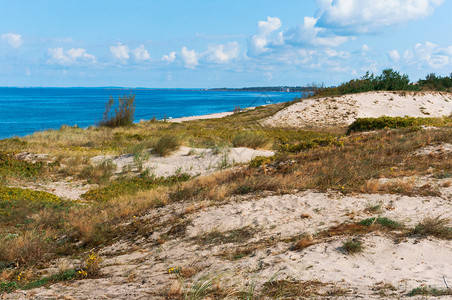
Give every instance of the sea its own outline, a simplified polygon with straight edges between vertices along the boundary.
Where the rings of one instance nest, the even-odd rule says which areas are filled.
[[[49,129],[59,129],[62,125],[77,126],[84,128],[95,125],[102,119],[106,104],[111,96],[116,99],[120,96],[135,95],[135,122],[152,119],[154,117],[160,120],[166,118],[175,118],[208,114],[231,111],[238,106],[243,108],[290,101],[294,99],[308,96],[297,92],[276,92],[236,91],[226,90],[216,91],[200,89],[138,89],[116,88],[22,88],[0,87],[0,139],[15,137],[22,137],[38,131]]]

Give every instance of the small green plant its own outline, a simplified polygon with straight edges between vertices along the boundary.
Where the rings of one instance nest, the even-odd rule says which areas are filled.
[[[448,288],[449,289],[440,289],[432,287],[428,287],[422,286],[423,287],[418,287],[411,290],[408,294],[408,296],[415,296],[419,295],[428,296],[433,296],[437,297],[441,296],[452,295],[452,289]]]
[[[222,276],[220,275],[213,276],[205,275],[196,280],[190,287],[188,287],[184,293],[184,300],[201,300],[206,298],[210,294],[214,293],[215,289],[215,284],[219,279]]]
[[[18,289],[18,286],[16,282],[11,282],[5,281],[7,282],[0,282],[0,292],[3,292],[10,293]]]
[[[260,167],[260,166],[268,164],[272,162],[276,159],[275,156],[268,157],[266,156],[256,156],[256,157],[252,159],[249,163],[249,166],[252,168]]]
[[[178,149],[181,145],[181,143],[179,139],[173,136],[169,135],[165,135],[159,139],[153,148],[153,152],[154,152],[162,156],[167,156],[172,152]]]
[[[133,159],[139,173],[143,172],[143,166],[144,162],[148,160],[150,156],[150,154],[146,149],[145,145],[143,143],[139,143],[141,144],[138,144],[134,147],[132,152],[133,156]]]
[[[399,229],[403,227],[403,226],[401,223],[397,222],[385,217],[380,217],[378,218],[370,218],[363,220],[358,223],[360,225],[366,226],[370,226],[376,224],[392,229]]]
[[[111,95],[108,102],[107,102],[105,111],[103,117],[102,121],[99,122],[99,127],[103,126],[112,128],[116,127],[132,125],[134,120],[135,104],[135,95],[131,95],[127,96],[119,96],[118,100],[118,104],[113,113],[112,109],[115,104],[115,100]]]
[[[354,239],[347,240],[347,241],[343,243],[343,248],[347,253],[352,254],[358,253],[363,251],[364,247],[363,248],[363,244],[360,240],[353,238]]]

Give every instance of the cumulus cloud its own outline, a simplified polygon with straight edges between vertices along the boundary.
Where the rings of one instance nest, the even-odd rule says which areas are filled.
[[[235,59],[239,56],[239,51],[240,45],[236,42],[228,42],[230,43],[211,46],[209,46],[206,55],[207,60],[218,63],[227,63]]]
[[[23,41],[22,40],[22,36],[19,34],[9,33],[5,33],[7,34],[2,34],[1,37],[2,41],[6,43],[10,46],[14,48],[18,48],[22,45]]]
[[[248,40],[248,54],[252,56],[261,54],[269,51],[268,45],[280,45],[284,43],[283,34],[282,32],[278,33],[275,37],[274,32],[280,28],[282,24],[279,18],[275,17],[267,17],[267,21],[258,21],[258,33],[252,36]]]
[[[189,50],[185,47],[182,47],[181,52],[181,57],[186,67],[190,68],[194,68],[199,64],[198,60],[199,56],[195,51],[196,50]]]
[[[305,45],[318,46],[335,47],[340,45],[350,39],[350,37],[340,36],[333,34],[324,28],[316,27],[318,19],[314,17],[305,17],[303,24],[302,24],[296,28],[288,30],[285,34],[285,39],[288,43],[296,45]]]
[[[320,15],[318,23],[319,27],[329,28],[339,32],[349,32],[353,34],[360,34],[375,31],[382,27],[406,23],[406,22],[421,19],[431,15],[435,8],[443,3],[445,0],[383,0],[379,1],[369,0],[318,0],[317,3],[320,11]]]
[[[174,51],[172,52],[171,53],[167,55],[163,55],[161,59],[162,60],[167,62],[170,63],[174,62],[176,58],[176,52]]]
[[[134,49],[131,51],[136,61],[140,62],[143,61],[150,60],[151,57],[150,56],[144,45],[140,45],[140,46],[135,49]]]
[[[398,62],[400,59],[400,55],[398,51],[396,50],[392,50],[388,52],[388,55],[391,61],[394,62]]]
[[[446,67],[452,64],[452,45],[445,47],[440,47],[439,45],[429,42],[425,42],[424,44],[418,43],[413,48],[405,50],[403,57],[406,63],[412,65],[416,65],[420,67],[425,66],[437,69]]]
[[[119,61],[123,63],[125,63],[130,57],[130,50],[128,46],[121,43],[119,43],[115,46],[111,46],[110,49],[110,51],[114,58]]]
[[[47,61],[48,63],[69,64],[73,64],[79,62],[89,62],[93,63],[97,61],[94,55],[87,53],[85,49],[81,48],[72,48],[66,51],[62,48],[48,48],[48,54],[49,58]]]

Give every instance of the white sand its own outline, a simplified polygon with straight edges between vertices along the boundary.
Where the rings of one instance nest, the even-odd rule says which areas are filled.
[[[143,163],[143,169],[149,169],[151,173],[157,176],[171,176],[178,172],[186,173],[192,175],[203,175],[211,173],[219,169],[236,164],[244,163],[248,162],[257,156],[270,156],[274,155],[274,151],[257,150],[241,147],[224,149],[217,154],[211,149],[206,149],[182,147],[178,150],[167,157],[163,157],[156,155],[150,155],[149,159]],[[111,159],[113,163],[117,166],[116,172],[119,173],[130,167],[132,171],[136,171],[136,166],[133,155],[127,154],[118,157],[110,156],[97,156],[91,159],[91,162],[95,164],[107,159]]]
[[[352,94],[334,97],[316,98],[305,99],[282,110],[262,122],[265,126],[292,127],[300,128],[307,127],[347,126],[357,118],[389,116],[437,117],[446,116],[452,114],[452,93],[430,92],[407,92],[403,96],[401,92],[366,92],[368,93]]]
[[[450,283],[452,279],[452,244],[448,241],[416,236],[402,238],[396,241],[394,235],[378,232],[355,236],[361,239],[364,245],[364,251],[354,255],[345,254],[342,245],[350,236],[338,236],[322,238],[314,245],[299,251],[290,250],[292,243],[283,238],[316,233],[342,223],[354,223],[367,218],[379,216],[365,211],[368,206],[380,204],[382,208],[380,215],[401,222],[410,228],[427,217],[452,217],[451,189],[447,189],[447,197],[436,197],[366,194],[345,196],[339,193],[320,193],[309,191],[283,196],[273,195],[258,199],[238,197],[231,202],[220,205],[213,203],[177,203],[153,211],[141,218],[141,222],[148,220],[164,222],[192,207],[200,207],[184,220],[190,220],[185,236],[172,238],[162,245],[155,242],[175,224],[180,224],[181,220],[173,220],[170,225],[151,233],[150,237],[121,241],[100,251],[103,258],[102,271],[107,277],[58,284],[30,291],[17,291],[11,298],[34,294],[37,299],[72,297],[66,299],[102,299],[106,298],[125,299],[164,299],[166,290],[177,281],[175,276],[167,273],[170,267],[196,267],[202,269],[195,279],[204,274],[223,274],[220,285],[225,286],[233,283],[240,288],[246,280],[257,280],[260,286],[278,271],[278,279],[303,280],[317,280],[329,284],[324,289],[340,288],[348,291],[348,295],[336,299],[353,298],[376,299],[380,298],[373,289],[385,283],[393,285],[397,291],[388,291],[397,297],[405,296],[411,289],[423,285],[444,288],[443,275]],[[229,243],[205,244],[197,242],[195,238],[213,231],[223,232],[246,227],[256,230],[255,236],[240,244]],[[243,258],[233,261],[223,258],[220,254],[249,245],[262,245]],[[184,284],[190,284],[190,279]]]
[[[223,112],[210,114],[194,116],[184,117],[171,119],[167,119],[167,122],[181,123],[181,122],[198,120],[209,119],[214,119],[221,118],[234,114],[233,110],[232,112]],[[257,107],[248,107],[240,110],[243,112],[255,109]],[[268,106],[266,105],[261,105],[264,106]]]
[[[172,122],[179,123],[187,121],[199,120],[206,119],[212,119],[221,118],[234,114],[234,112],[220,112],[222,113],[217,113],[204,115],[194,116],[185,117],[170,119],[167,120],[167,122]]]

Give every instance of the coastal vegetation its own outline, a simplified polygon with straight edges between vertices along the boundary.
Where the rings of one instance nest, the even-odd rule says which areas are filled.
[[[315,89],[315,96],[331,96],[374,91],[451,91],[452,87],[452,73],[448,76],[442,77],[432,73],[427,75],[425,79],[420,79],[415,83],[410,83],[409,75],[405,74],[401,75],[400,73],[392,69],[383,69],[381,75],[376,76],[372,73],[368,72],[361,78],[353,79],[336,87],[323,87],[321,86]]]
[[[112,127],[127,126],[133,124],[134,119],[135,105],[135,95],[131,95],[127,96],[119,96],[118,103],[115,107],[115,100],[112,96],[106,104],[106,108],[103,115],[103,119],[99,122],[98,126]],[[114,108],[114,111],[111,110]]]
[[[121,240],[131,241],[146,240],[155,233],[160,233],[154,245],[158,247],[178,238],[185,237],[191,214],[203,208],[229,204],[238,199],[256,198],[263,194],[282,195],[310,190],[331,195],[352,196],[358,193],[436,196],[442,195],[436,186],[406,181],[394,181],[403,178],[418,177],[451,178],[452,162],[449,155],[442,152],[419,156],[412,154],[425,147],[451,143],[451,117],[435,118],[389,117],[358,119],[347,128],[334,127],[316,131],[262,126],[260,121],[293,103],[281,103],[235,113],[222,119],[197,120],[183,123],[173,123],[155,120],[133,123],[134,99],[133,95],[119,98],[119,106],[112,112],[114,100],[110,100],[100,126],[85,129],[65,126],[57,130],[38,132],[26,137],[0,140],[0,292],[11,292],[17,289],[29,289],[62,281],[102,277],[99,265],[103,261],[97,251]],[[338,248],[350,254],[365,252],[365,237],[377,232],[387,234],[395,239],[435,237],[446,240],[452,240],[450,219],[437,217],[427,218],[421,222],[406,225],[397,220],[380,215],[390,207],[372,203],[363,211],[368,216],[320,229],[311,234],[297,233],[280,239],[288,245],[284,251],[297,252],[334,238],[340,239]],[[256,157],[248,163],[205,176],[190,176],[179,170],[167,177],[156,176],[143,165],[150,155],[168,156],[182,146],[209,149],[214,154],[221,154],[223,149],[243,147],[275,151],[274,155]],[[258,229],[249,227],[221,232],[215,229],[190,238],[187,242],[207,247],[233,243],[239,246],[218,256],[227,261],[239,261],[250,256],[259,249],[268,249],[278,241],[270,238],[255,242]],[[200,269],[175,266],[169,274],[182,281],[169,295],[176,298],[185,295],[226,295],[225,291],[216,289],[220,276],[196,277]],[[232,293],[238,297],[245,295],[275,296],[281,293],[295,297],[302,295],[322,295],[315,289],[325,284],[316,281],[308,282],[271,279],[265,283],[259,292],[255,290],[257,284],[249,281],[246,288]],[[64,181],[75,181],[90,188],[77,200],[68,200],[51,193],[25,188],[36,185]],[[79,262],[69,268],[59,270],[52,275],[43,275],[38,271],[57,259],[69,257]],[[395,86],[408,80],[403,76],[386,71],[375,79],[369,75],[367,80],[387,81]],[[120,171],[110,158],[130,155],[137,169],[125,168]],[[412,291],[412,295],[437,295],[435,290],[420,288]],[[93,163],[93,158],[100,155],[107,157],[98,163]],[[344,291],[336,288],[329,295],[342,295]],[[296,218],[311,219],[312,215],[304,214]],[[154,217],[155,211],[162,211],[164,216]],[[46,156],[29,156],[33,153]],[[183,208],[169,209],[178,205]],[[428,129],[421,125],[436,127]]]

